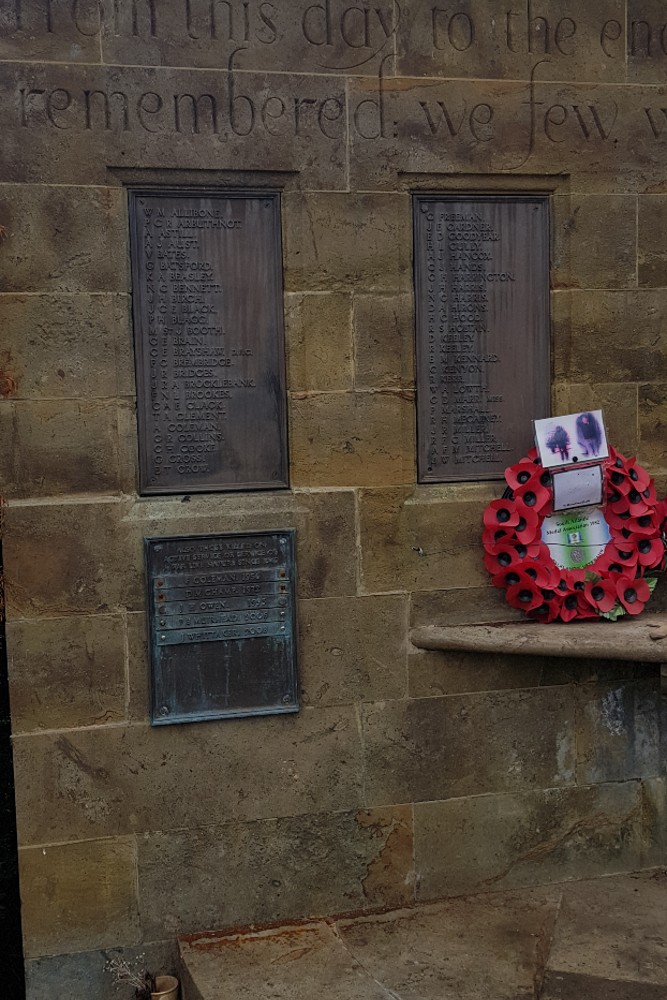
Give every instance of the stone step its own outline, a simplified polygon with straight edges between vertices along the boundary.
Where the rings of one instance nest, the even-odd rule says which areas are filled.
[[[667,994],[667,876],[662,869],[647,872],[502,893],[490,893],[411,907],[379,914],[307,921],[260,929],[188,936],[180,941],[185,1000],[518,1000],[537,997],[547,1000],[662,1000]]]

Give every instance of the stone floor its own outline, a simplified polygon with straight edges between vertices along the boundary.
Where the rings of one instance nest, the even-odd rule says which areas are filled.
[[[534,997],[543,1000],[667,1000],[667,870],[661,869],[634,875],[615,876],[515,892],[478,895],[374,915],[306,922],[246,933],[193,936],[181,942],[185,1000],[384,1000],[517,1000]]]

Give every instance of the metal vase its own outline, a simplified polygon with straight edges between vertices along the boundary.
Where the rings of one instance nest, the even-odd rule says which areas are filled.
[[[178,979],[170,975],[164,975],[155,977],[155,982],[156,986],[155,991],[151,992],[151,996],[152,1000],[177,1000],[178,996],[179,984]]]

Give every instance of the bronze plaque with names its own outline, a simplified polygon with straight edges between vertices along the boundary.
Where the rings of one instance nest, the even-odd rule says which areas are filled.
[[[287,487],[288,481],[282,281],[279,194],[271,192],[230,192],[184,189],[151,189],[130,192],[131,248],[141,494],[187,493]]]
[[[505,468],[533,446],[532,420],[550,415],[549,227],[548,200],[546,196],[451,196],[432,194],[414,196],[418,457],[418,479],[421,483],[501,479]]]

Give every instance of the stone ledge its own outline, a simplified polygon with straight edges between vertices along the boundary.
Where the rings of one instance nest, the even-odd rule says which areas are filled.
[[[656,662],[667,664],[667,614],[649,614],[637,619],[627,618],[614,622],[603,620],[564,623],[512,622],[418,627],[411,630],[410,638],[414,646],[422,649],[452,651],[450,650],[575,658],[627,660],[638,662]],[[667,665],[663,669],[663,688],[667,683]]]

